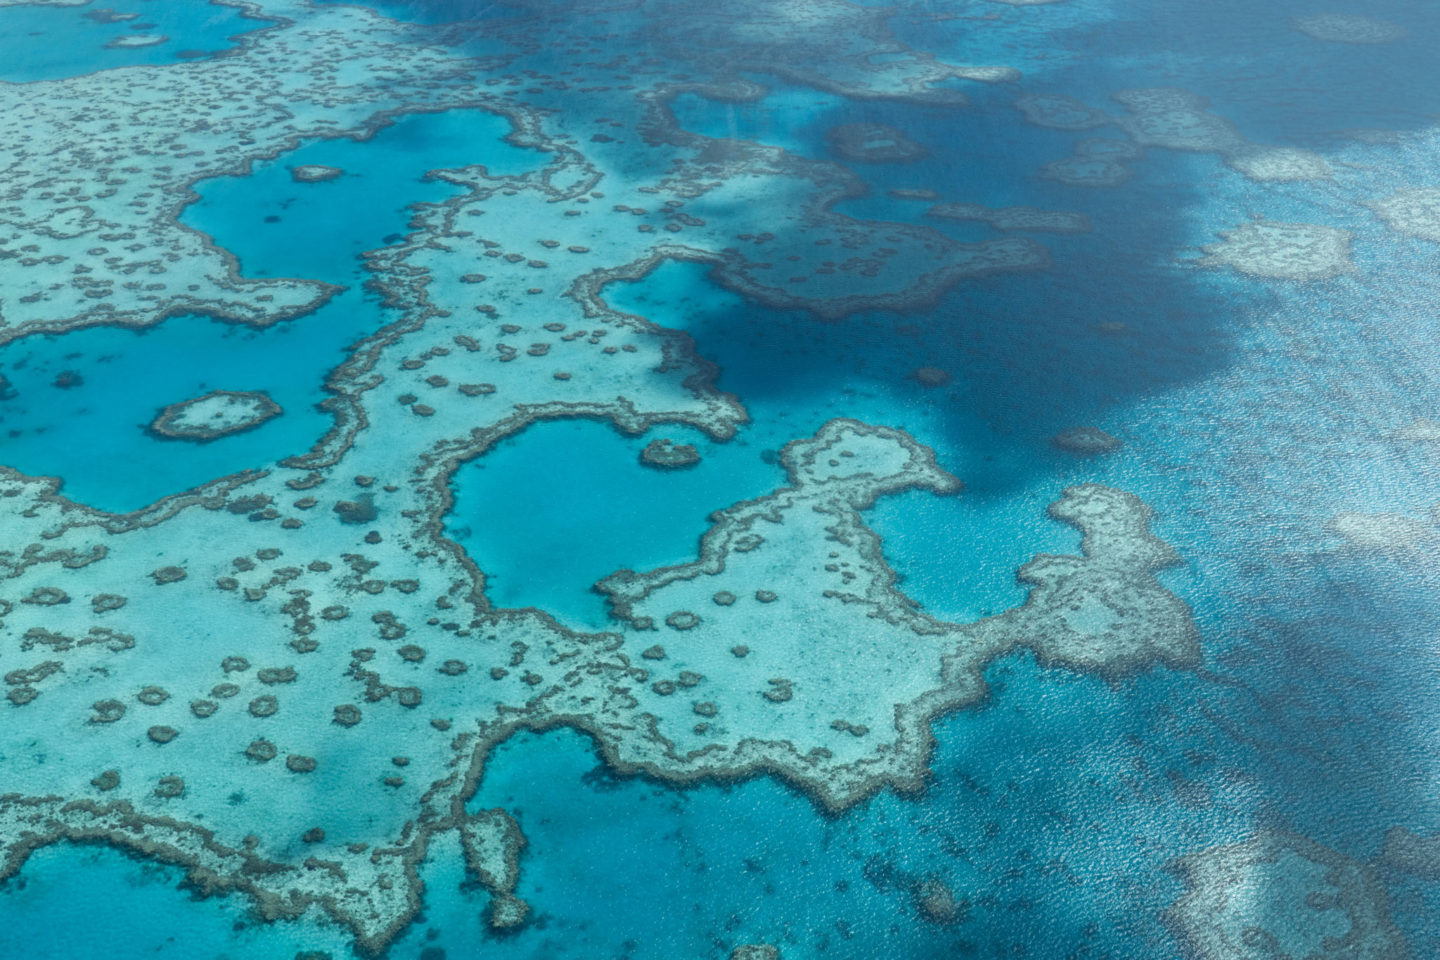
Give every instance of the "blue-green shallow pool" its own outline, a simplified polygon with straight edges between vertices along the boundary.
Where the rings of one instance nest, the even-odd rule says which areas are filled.
[[[15,83],[55,80],[90,72],[137,65],[163,65],[211,57],[234,49],[239,35],[271,25],[267,21],[246,17],[239,6],[195,0],[144,0],[107,7],[92,3],[76,6],[24,5],[0,9],[0,47],[6,54],[0,61],[0,80]],[[157,40],[134,47],[114,44],[123,37],[145,37]],[[111,20],[109,14],[135,14],[131,19]]]

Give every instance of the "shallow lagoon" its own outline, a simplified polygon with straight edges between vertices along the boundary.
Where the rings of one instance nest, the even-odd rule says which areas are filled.
[[[211,178],[197,184],[198,199],[182,211],[181,223],[208,234],[237,257],[242,277],[295,276],[349,286],[346,290],[314,313],[261,330],[198,316],[180,316],[140,331],[98,327],[57,337],[22,339],[0,349],[0,366],[11,386],[0,399],[0,429],[10,433],[2,455],[6,464],[31,475],[60,477],[67,498],[119,514],[228,474],[305,452],[330,428],[331,418],[315,406],[325,398],[324,377],[355,341],[395,318],[362,288],[366,275],[360,253],[399,239],[411,202],[442,202],[456,188],[422,178],[430,170],[485,161],[497,176],[532,170],[542,156],[502,142],[511,125],[505,117],[476,109],[405,115],[362,142],[347,138],[309,143],[272,160],[256,163],[248,175]],[[253,431],[201,444],[156,438],[145,431],[161,408],[217,389],[267,392],[286,413]],[[335,181],[296,183],[290,170],[308,164],[335,166],[347,172]],[[55,387],[55,379],[67,371],[79,376],[75,387]],[[89,468],[99,461],[110,465],[104,472]]]
[[[0,66],[0,80],[16,83],[56,80],[86,72],[141,65],[161,65],[207,58],[235,48],[235,36],[270,25],[264,21],[244,17],[238,7],[181,0],[148,0],[137,9],[122,11],[137,15],[131,19],[108,21],[103,10],[88,4],[63,6],[22,5],[6,10],[0,21],[0,46],[7,54]],[[115,44],[124,37],[154,38],[140,45]]]

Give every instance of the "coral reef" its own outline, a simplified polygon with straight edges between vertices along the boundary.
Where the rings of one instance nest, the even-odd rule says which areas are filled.
[[[1394,827],[1387,833],[1378,862],[1386,868],[1408,875],[1432,881],[1440,879],[1440,833],[1424,836],[1403,827]]]
[[[1094,426],[1081,426],[1064,430],[1051,438],[1051,444],[1062,450],[1082,456],[1088,456],[1112,452],[1123,446],[1123,442],[1117,438]]]
[[[1416,556],[1440,543],[1440,527],[1399,514],[1345,512],[1336,515],[1330,522],[1329,527],[1332,532],[1341,536],[1349,547],[1364,551],[1372,551],[1400,556]]]
[[[0,257],[5,263],[7,298],[0,324],[0,344],[36,332],[54,333],[96,324],[147,326],[179,313],[204,313],[234,322],[262,326],[310,312],[337,292],[331,285],[307,279],[242,279],[232,256],[174,218],[191,196],[189,186],[202,178],[246,171],[253,160],[275,155],[313,137],[364,136],[386,122],[386,113],[460,105],[488,99],[443,51],[408,43],[405,27],[354,7],[320,6],[308,12],[304,24],[286,20],[246,35],[238,55],[153,68],[103,72],[48,82],[42,97],[31,84],[0,85],[0,134],[12,148],[6,191],[0,199]],[[348,79],[342,81],[331,67],[343,61]],[[256,109],[235,110],[243,101]]]
[[[975,204],[945,203],[932,206],[927,212],[928,216],[946,219],[978,221],[985,222],[998,229],[1008,231],[1012,230],[1063,233],[1085,233],[1091,230],[1089,219],[1082,214],[1065,211],[1052,211],[1029,207],[989,208]]]
[[[640,460],[645,465],[669,469],[683,468],[699,463],[701,458],[697,448],[692,444],[676,444],[668,438],[657,438],[646,445],[641,451]]]
[[[162,35],[148,34],[121,35],[107,42],[106,47],[118,49],[139,48],[157,45],[168,41],[169,37]]]
[[[1202,247],[1202,257],[1194,263],[1203,267],[1229,267],[1239,272],[1262,279],[1305,281],[1326,279],[1355,272],[1350,257],[1350,233],[1322,225],[1255,220],[1221,234],[1222,242]]]
[[[1317,39],[1330,42],[1368,45],[1393,42],[1405,37],[1406,31],[1397,24],[1356,14],[1335,13],[1331,12],[1295,18],[1294,25],[1299,31]]]
[[[1231,122],[1208,111],[1209,101],[1203,96],[1175,88],[1145,88],[1117,92],[1112,97],[1127,108],[1129,115],[1116,121],[1137,144],[1178,150],[1219,153],[1231,167],[1259,182],[1282,182],[1324,179],[1333,175],[1329,165],[1319,154],[1296,148],[1263,146],[1248,142]]]
[[[766,944],[746,944],[734,948],[729,956],[729,960],[780,960],[781,955],[779,950],[775,946]]]
[[[1371,868],[1300,835],[1264,830],[1242,843],[1215,846],[1180,858],[1171,865],[1186,883],[1186,893],[1166,912],[1166,919],[1190,955],[1200,960],[1244,960],[1255,956],[1332,958],[1336,960],[1398,960],[1411,955],[1404,938],[1390,921],[1388,899]]]
[[[986,664],[1025,648],[1046,664],[1116,677],[1155,666],[1191,667],[1198,656],[1189,610],[1153,576],[1178,558],[1150,533],[1144,504],[1109,487],[1070,487],[1050,513],[1085,534],[1081,556],[1039,556],[1020,570],[1025,605],[971,625],[937,621],[904,597],[862,512],[878,497],[912,488],[949,496],[960,486],[924,446],[900,430],[838,419],[784,447],[785,488],[718,512],[693,564],[605,578],[615,630],[572,632],[540,611],[496,609],[487,598],[485,574],[444,532],[456,470],[538,421],[604,419],[629,436],[677,423],[725,441],[748,416],[686,334],[611,308],[604,290],[675,260],[705,264],[717,282],[757,302],[833,319],[864,310],[919,311],[969,278],[1047,266],[1046,250],[1023,236],[960,244],[929,226],[855,219],[833,209],[868,188],[850,169],[758,144],[686,132],[670,107],[682,94],[757,103],[768,91],[749,80],[689,81],[632,57],[584,64],[586,76],[485,84],[486,74],[529,69],[540,30],[589,47],[593,23],[556,24],[540,0],[516,0],[516,15],[493,22],[496,57],[466,58],[441,30],[420,31],[349,4],[293,4],[222,58],[119,70],[28,87],[0,86],[4,134],[16,147],[0,233],[7,285],[0,341],[100,324],[141,327],[193,311],[259,327],[307,313],[336,292],[312,279],[243,278],[233,257],[175,219],[199,179],[242,172],[309,139],[368,136],[400,113],[479,105],[509,118],[512,144],[535,151],[536,170],[497,177],[480,164],[428,173],[454,190],[442,201],[412,206],[406,228],[363,256],[370,291],[385,304],[384,324],[361,337],[324,381],[331,428],[308,451],[176,493],[131,514],[107,514],[67,501],[58,482],[0,470],[7,539],[0,546],[7,700],[36,743],[8,756],[0,815],[0,876],[17,873],[33,850],[54,842],[105,842],[182,868],[200,895],[242,894],[264,920],[320,913],[351,930],[360,952],[381,953],[420,910],[419,866],[438,836],[458,837],[470,874],[491,892],[490,924],[521,924],[528,908],[514,893],[523,837],[504,811],[466,812],[493,748],[522,730],[583,729],[611,768],[676,784],[774,775],[837,811],[888,786],[913,791],[926,776],[933,717],[982,702]],[[715,78],[755,70],[851,97],[956,106],[967,98],[952,81],[1012,81],[1014,70],[948,64],[896,41],[883,10],[835,2],[697,7],[652,0],[664,29],[654,42]],[[262,421],[268,397],[217,392],[163,410],[153,430],[209,440]],[[831,675],[803,651],[822,641],[851,672]],[[1117,165],[1127,141],[1095,141],[1094,162]],[[640,156],[651,173],[600,181]],[[993,212],[997,227],[1035,221],[1012,210]],[[574,129],[609,130],[580,149]],[[777,200],[757,216],[757,190]],[[689,457],[685,444],[652,454]]]
[[[1373,202],[1370,206],[1387,225],[1401,233],[1427,240],[1440,241],[1440,188],[1413,188],[1399,191],[1383,199]]]
[[[15,604],[7,628],[83,634],[92,617],[114,618],[152,651],[173,643],[217,651],[208,663],[169,671],[162,691],[129,646],[106,641],[51,650],[64,672],[27,671],[12,688],[41,691],[20,709],[36,712],[47,763],[11,763],[0,820],[6,870],[15,871],[35,846],[64,839],[103,839],[186,867],[204,891],[243,891],[266,916],[294,916],[312,903],[352,929],[362,950],[382,948],[419,908],[415,868],[437,831],[462,830],[475,875],[493,886],[491,923],[522,922],[509,857],[520,849],[505,816],[466,820],[451,805],[472,791],[491,748],[520,730],[572,725],[590,733],[609,765],[675,782],[775,774],[800,786],[826,807],[841,808],[888,784],[911,790],[924,779],[930,717],[983,699],[982,665],[1012,649],[1029,645],[1047,663],[1116,675],[1159,663],[1184,666],[1195,661],[1195,639],[1185,605],[1155,582],[1151,571],[1176,560],[1147,530],[1147,512],[1133,497],[1099,487],[1072,488],[1051,514],[1084,530],[1083,557],[1040,557],[1020,571],[1032,592],[1024,607],[973,625],[947,624],[925,616],[893,589],[894,577],[858,512],[885,493],[915,487],[951,494],[958,486],[925,449],[897,430],[837,420],[781,452],[792,485],[765,498],[721,511],[696,563],[646,574],[618,573],[604,581],[623,633],[574,634],[535,612],[493,610],[484,603],[482,574],[439,535],[448,477],[469,444],[426,462],[436,481],[414,508],[384,511],[393,532],[372,545],[337,522],[288,530],[225,508],[266,488],[279,503],[292,467],[214,496],[128,518],[113,534],[76,509],[41,497],[41,481],[2,480],[34,504],[16,534],[58,533],[49,561],[28,564],[4,580],[6,594],[77,602]],[[74,761],[73,710],[93,702],[93,730],[113,738],[113,777]],[[888,676],[887,684],[852,685],[791,650],[820,636],[862,677]],[[294,791],[344,792],[374,811],[374,824],[317,812]],[[367,459],[359,443],[346,454],[346,470],[373,482],[377,497],[407,502],[401,488],[384,493],[386,449]],[[302,836],[334,869],[303,871],[284,860],[282,838]],[[177,535],[224,550],[157,567],[164,544]],[[62,560],[104,543],[104,560],[87,562],[84,590]],[[66,683],[88,663],[105,663],[109,674],[102,685]],[[715,635],[748,636],[748,650],[710,652]],[[225,801],[237,778],[256,785],[241,808]],[[125,596],[124,606],[96,615],[91,598]],[[149,574],[170,567],[187,575],[165,583]],[[300,660],[274,659],[285,640]],[[275,854],[243,847],[251,833]],[[667,631],[662,660],[656,654],[655,630]],[[229,771],[222,779],[197,775],[218,765]],[[126,749],[138,732],[146,750]]]
[[[492,899],[488,914],[488,923],[497,929],[517,926],[524,922],[529,910],[528,905],[513,894],[519,874],[519,854],[527,844],[517,822],[504,810],[494,809],[469,816],[461,823],[460,836],[467,869],[489,892]]]
[[[928,154],[924,147],[909,138],[903,131],[887,125],[874,123],[853,123],[834,127],[827,133],[827,142],[836,153],[847,159],[873,163],[915,161]]]
[[[263,392],[213,391],[202,396],[170,405],[161,410],[148,427],[151,432],[162,437],[200,442],[207,442],[256,428],[282,413],[282,408]]]
[[[311,183],[328,181],[336,179],[344,174],[344,170],[338,167],[316,164],[309,164],[295,167],[291,170],[292,179],[298,182]]]
[[[1068,185],[1090,187],[1115,187],[1129,180],[1133,173],[1120,161],[1136,159],[1142,151],[1130,141],[1099,138],[1088,138],[1076,144],[1074,156],[1046,164],[1039,173],[1042,177],[1059,181]]]
[[[1015,105],[1022,113],[1027,121],[1038,126],[1063,130],[1083,130],[1106,125],[1113,121],[1103,112],[1095,109],[1072,97],[1056,94],[1028,94],[1017,100]]]

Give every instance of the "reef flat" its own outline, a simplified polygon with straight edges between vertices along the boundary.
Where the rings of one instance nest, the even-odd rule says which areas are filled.
[[[106,46],[113,48],[131,48],[152,46],[167,42],[169,38],[163,35],[146,34],[120,36],[110,41]]]
[[[1203,247],[1199,265],[1209,267],[1228,267],[1256,277],[1281,280],[1321,280],[1355,272],[1350,256],[1350,235],[1345,231],[1322,225],[1258,220],[1222,234],[1222,242]]]
[[[1084,532],[1083,557],[1040,556],[1019,573],[1032,590],[1024,608],[972,625],[946,624],[917,613],[895,589],[878,540],[856,513],[886,493],[913,487],[952,494],[958,486],[925,449],[896,430],[837,420],[782,454],[792,485],[760,500],[721,511],[696,563],[642,575],[623,570],[600,583],[625,630],[611,634],[575,634],[537,611],[494,611],[483,601],[482,576],[437,530],[434,480],[400,486],[366,475],[329,496],[305,474],[236,479],[123,522],[76,518],[35,484],[11,479],[4,496],[25,498],[32,546],[7,555],[5,622],[28,666],[7,673],[11,709],[21,709],[45,764],[13,763],[0,807],[8,873],[39,846],[63,839],[101,839],[183,866],[201,889],[245,892],[268,917],[297,916],[315,907],[352,929],[361,947],[378,951],[419,909],[418,864],[436,832],[478,829],[457,812],[482,775],[488,751],[518,730],[573,726],[589,732],[611,765],[676,782],[778,774],[833,809],[850,805],[885,784],[914,790],[927,765],[932,717],[984,698],[983,665],[1016,646],[1031,647],[1045,662],[1115,676],[1157,664],[1191,666],[1198,652],[1189,612],[1152,574],[1177,558],[1149,534],[1147,510],[1130,495],[1095,486],[1072,488],[1050,513]],[[472,867],[499,895],[492,922],[517,923],[512,868]],[[312,790],[364,799],[365,819],[338,819],[299,800]],[[836,663],[889,682],[857,686],[833,674]],[[113,766],[98,770],[73,762],[102,744]],[[244,783],[251,801],[232,810],[225,798]],[[795,645],[824,645],[825,656],[796,656]],[[165,609],[167,634],[145,629]],[[157,676],[152,657],[163,649],[168,668]]]
[[[313,164],[295,167],[292,171],[292,177],[298,182],[312,183],[333,180],[343,175],[344,171],[340,168],[324,165]]]
[[[1403,190],[1374,202],[1371,206],[1378,216],[1394,229],[1404,234],[1429,240],[1440,241],[1440,189],[1423,187]]]
[[[264,325],[310,312],[335,292],[329,285],[308,279],[249,279],[240,276],[234,258],[201,235],[178,224],[174,217],[191,197],[189,186],[200,178],[244,171],[248,161],[280,153],[307,138],[363,135],[390,112],[464,105],[480,98],[479,88],[442,50],[408,44],[401,25],[349,8],[315,8],[303,24],[271,27],[249,34],[242,56],[156,68],[123,68],[48,83],[43,98],[18,85],[0,86],[0,135],[7,147],[6,187],[0,195],[0,260],[6,271],[7,295],[0,313],[0,344],[36,332],[56,333],[98,323],[145,326],[177,313],[204,313],[241,323]]]
[[[1433,483],[1432,331],[1418,320],[1434,289],[1395,281],[1435,256],[1437,205],[1419,93],[1357,135],[1357,109],[1316,120],[1306,99],[1381,81],[1427,27],[1421,12],[1396,10],[1395,21],[1258,9],[1191,61],[1142,16],[1041,0],[871,6],[836,0],[520,0],[497,4],[235,1],[252,31],[156,65],[86,71],[36,55],[25,82],[0,84],[0,344],[12,343],[0,389],[0,438],[89,455],[25,474],[0,455],[0,907],[68,897],[53,881],[83,844],[121,850],[233,922],[212,955],[254,956],[277,929],[360,955],[654,956],[1387,956],[1428,955],[1437,860],[1427,714],[1433,634],[1418,584],[1440,547]],[[116,470],[127,450],[85,437],[121,375],[212,349],[235,358],[145,390],[116,422],[149,445],[123,465],[157,475],[133,512],[104,512],[75,476]],[[117,12],[52,0],[48,30],[111,28],[92,46],[189,46],[164,0]],[[1255,82],[1222,48],[1244,34],[1310,58],[1283,82]],[[487,537],[547,543],[530,568],[486,558]],[[1237,11],[1220,1],[1173,16],[1227,29]],[[23,939],[25,915],[0,922],[0,952]],[[193,321],[227,340],[165,336]],[[502,447],[544,483],[504,473]]]
[[[928,749],[924,718],[976,696],[973,680],[928,698],[899,731],[909,755],[869,769],[859,722],[886,729],[873,704],[836,702],[857,719],[849,733],[807,714],[828,696],[800,677],[795,743],[772,740],[779,683],[747,715],[726,718],[696,757],[676,750],[702,734],[658,725],[668,705],[630,633],[575,634],[538,611],[495,611],[484,598],[484,575],[441,531],[454,469],[530,423],[553,417],[604,417],[630,433],[664,422],[691,424],[723,440],[746,418],[684,335],[608,308],[602,289],[675,258],[709,263],[720,281],[758,299],[833,317],[874,305],[913,309],[968,276],[1044,266],[1044,250],[1024,240],[960,245],[927,228],[859,221],[829,212],[829,205],[862,189],[850,173],[755,144],[717,146],[676,126],[667,103],[685,87],[665,84],[633,98],[629,124],[671,160],[656,185],[617,178],[605,211],[596,186],[614,164],[599,139],[583,153],[545,128],[544,86],[524,110],[482,88],[469,61],[428,46],[396,54],[403,28],[358,8],[273,5],[266,13],[297,18],[249,35],[237,56],[158,69],[130,68],[57,82],[49,98],[16,98],[14,142],[42,136],[62,147],[43,157],[19,149],[33,180],[14,180],[7,247],[27,292],[5,304],[6,338],[99,324],[147,325],[176,312],[203,312],[258,326],[306,314],[334,292],[315,280],[244,280],[229,254],[173,220],[197,178],[234,172],[310,137],[361,136],[401,111],[484,104],[511,117],[516,141],[550,152],[554,162],[537,175],[492,178],[482,166],[432,173],[462,189],[453,201],[416,207],[406,236],[366,257],[374,288],[399,318],[357,345],[328,379],[333,429],[308,452],[176,495],[130,515],[105,515],[64,500],[50,482],[7,473],[5,495],[17,547],[4,552],[3,629],[19,643],[7,657],[8,709],[22,711],[44,764],[20,761],[6,781],[3,872],[13,875],[37,847],[60,840],[102,840],[183,867],[197,890],[244,893],[266,919],[321,913],[349,927],[362,950],[381,951],[421,907],[418,867],[436,833],[460,830],[471,874],[495,896],[489,918],[498,928],[523,922],[524,905],[514,898],[519,829],[498,813],[481,823],[459,812],[482,775],[486,753],[518,730],[565,725],[589,730],[616,769],[648,769],[673,782],[781,773],[833,807],[920,776]],[[153,425],[159,434],[213,440],[274,414],[257,396],[219,392],[166,408]],[[951,487],[910,440],[882,429],[838,424],[813,443],[817,450],[854,439],[870,470],[901,470],[890,484]],[[752,231],[737,191],[758,177],[803,183],[787,232]],[[146,131],[125,155],[165,160],[119,167],[121,143],[96,151],[105,130]],[[363,817],[328,814],[309,797],[360,797]],[[888,489],[864,482],[826,487],[852,505]],[[922,686],[945,688],[939,646],[932,647]],[[529,223],[534,240],[487,234],[489,224]],[[69,285],[49,281],[65,263],[77,264]],[[150,109],[169,84],[172,113]],[[786,279],[765,275],[785,253]],[[866,622],[860,605],[828,604]],[[236,114],[222,106],[243,99],[256,107]]]

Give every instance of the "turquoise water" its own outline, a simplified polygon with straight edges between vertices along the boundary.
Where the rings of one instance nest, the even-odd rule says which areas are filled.
[[[691,560],[708,525],[707,517],[716,506],[765,494],[784,482],[783,470],[766,461],[750,441],[716,444],[691,427],[658,427],[650,433],[697,446],[702,463],[682,470],[666,471],[640,463],[640,453],[651,435],[626,439],[604,424],[588,421],[561,421],[534,425],[463,468],[455,481],[457,500],[447,530],[487,573],[487,597],[502,607],[539,607],[576,626],[604,629],[608,622],[603,596],[590,590],[591,585],[618,569],[644,570]],[[582,501],[573,497],[576,488],[587,491]],[[534,520],[538,515],[548,520],[537,529]]]
[[[396,241],[405,231],[408,207],[419,202],[439,203],[457,191],[445,182],[425,179],[426,172],[481,163],[494,176],[516,175],[545,164],[545,155],[502,142],[512,126],[504,116],[478,109],[460,109],[441,112],[405,114],[383,125],[371,139],[338,138],[307,143],[272,160],[256,163],[247,175],[213,178],[196,185],[201,197],[184,211],[182,223],[213,236],[240,259],[244,276],[296,276],[347,284],[359,275],[359,254]],[[334,166],[346,172],[337,179],[315,183],[295,183],[290,171],[302,165]]]
[[[0,403],[0,429],[7,430],[7,462],[24,473],[62,478],[62,492],[77,501],[116,513],[144,507],[163,496],[305,449],[328,430],[331,420],[317,409],[327,363],[364,330],[364,317],[375,323],[380,311],[371,303],[354,310],[358,297],[346,297],[304,318],[262,333],[198,316],[173,317],[158,329],[140,332],[100,327],[48,340],[23,339],[7,346],[2,353],[13,395]],[[164,439],[146,433],[161,408],[218,389],[240,391],[265,390],[285,412],[256,429],[203,444]],[[64,388],[54,382],[64,370],[80,375],[80,385]]]
[[[182,212],[181,223],[210,235],[237,257],[242,277],[292,276],[344,285],[346,290],[314,313],[261,330],[196,316],[179,316],[139,332],[99,327],[58,337],[20,339],[0,349],[0,364],[11,387],[0,399],[0,430],[6,431],[6,464],[31,475],[59,477],[66,497],[109,512],[125,513],[210,480],[305,451],[329,429],[332,419],[315,405],[325,398],[324,378],[352,343],[395,317],[362,287],[367,276],[359,253],[399,240],[413,202],[441,202],[456,189],[423,177],[429,171],[483,161],[499,177],[535,167],[539,155],[502,142],[511,125],[504,117],[476,109],[404,115],[363,142],[347,138],[308,143],[275,159],[257,163],[248,175],[211,178],[195,185],[199,198]],[[266,391],[285,413],[254,430],[202,444],[158,438],[145,430],[163,407],[215,390]],[[290,169],[309,163],[345,169],[341,178],[321,183],[295,183]],[[78,385],[60,388],[54,382],[66,370],[79,376]]]
[[[140,65],[161,65],[207,58],[235,49],[236,36],[268,25],[243,16],[237,6],[178,0],[149,0],[105,9],[92,4],[65,6],[22,5],[8,8],[0,22],[0,47],[8,52],[0,68],[0,80],[15,83],[56,80],[88,72]],[[114,46],[117,37],[159,37],[158,42],[135,46]],[[112,9],[116,14],[137,14],[131,19],[110,21],[99,11]]]
[[[322,945],[339,950],[345,941],[316,924],[256,923],[244,904],[234,898],[199,900],[177,890],[184,872],[103,848],[79,845],[48,847],[33,856],[22,877],[8,884],[6,892],[6,941],[8,950],[40,956],[90,956],[101,954],[133,960],[144,957],[188,957],[200,954],[228,960],[286,956]]]
[[[1435,445],[1399,436],[1416,418],[1440,419],[1436,323],[1440,246],[1387,228],[1367,205],[1399,189],[1440,185],[1434,50],[1440,14],[1416,0],[1377,0],[1356,8],[1408,31],[1392,44],[1324,43],[1292,28],[1309,4],[1073,2],[1041,5],[903,3],[887,23],[900,42],[956,63],[1016,66],[1022,81],[964,84],[968,108],[847,97],[740,62],[739,73],[768,87],[764,99],[737,105],[685,94],[672,104],[680,126],[708,137],[749,139],[848,170],[868,191],[834,207],[850,217],[926,226],[963,243],[1001,236],[989,225],[925,217],[932,201],[892,197],[891,189],[930,189],[943,201],[1077,211],[1093,223],[1087,235],[1028,234],[1049,249],[1050,269],[965,280],[920,309],[859,311],[834,320],[764,305],[720,285],[702,264],[672,262],[603,290],[607,305],[688,335],[750,417],[728,441],[673,423],[630,436],[592,415],[546,419],[467,455],[445,483],[455,499],[440,523],[485,574],[485,597],[498,608],[537,607],[572,629],[618,629],[592,584],[618,569],[648,570],[693,560],[710,513],[784,485],[777,451],[839,416],[905,429],[965,484],[958,496],[898,492],[864,510],[904,593],[937,619],[972,622],[1026,602],[1016,570],[1038,553],[1076,554],[1081,535],[1045,513],[1068,485],[1097,482],[1137,493],[1183,562],[1160,579],[1193,610],[1202,663],[1114,679],[1041,666],[1023,652],[988,665],[989,699],[936,721],[930,773],[918,795],[883,792],[837,815],[769,776],[676,788],[658,777],[617,775],[574,729],[518,733],[494,749],[467,809],[505,808],[527,836],[516,892],[533,910],[522,928],[498,934],[483,923],[489,895],[467,876],[453,834],[436,840],[422,866],[422,911],[387,951],[392,957],[726,957],[736,943],[773,943],[784,957],[1174,957],[1187,949],[1161,915],[1185,892],[1173,858],[1249,839],[1258,828],[1292,830],[1372,868],[1412,956],[1440,956],[1440,883],[1376,861],[1391,827],[1440,832],[1440,729]],[[59,477],[67,499],[112,513],[306,450],[329,426],[323,381],[355,342],[401,314],[382,305],[359,255],[403,241],[414,203],[441,205],[465,192],[424,172],[479,163],[495,176],[523,176],[552,157],[503,143],[510,121],[474,107],[403,116],[368,138],[313,139],[240,175],[204,179],[179,219],[236,256],[242,277],[307,277],[347,288],[322,309],[261,331],[189,314],[138,331],[106,327],[21,339],[0,348],[0,463],[29,475]],[[663,17],[652,44],[623,37],[633,10],[593,3],[565,8],[599,39],[582,53],[551,10],[518,40],[499,25],[523,22],[525,5],[398,2],[375,7],[459,56],[514,46],[516,62],[464,61],[463,70],[545,102],[547,130],[592,153],[604,175],[584,216],[660,198],[636,192],[671,173],[671,155],[635,136],[619,147],[592,140],[596,115],[634,118],[633,88],[670,79],[720,79],[732,66],[666,46]],[[190,898],[177,870],[89,846],[47,848],[0,887],[0,951],[19,956],[278,956],[350,949],[345,931],[325,922],[257,923],[241,897]],[[1088,137],[1123,138],[1116,125],[1072,132],[1025,124],[1012,102],[1024,92],[1061,92],[1120,117],[1115,90],[1162,85],[1198,92],[1252,142],[1317,151],[1334,176],[1302,183],[1253,183],[1212,154],[1147,148],[1119,188],[1075,188],[1037,175]],[[227,6],[153,19],[171,44],[127,52],[98,49],[110,32],[69,7],[0,7],[0,41],[39,32],[61,48],[14,68],[43,97],[46,81],[130,62],[162,65],[178,43],[217,50],[221,32],[247,29]],[[1313,282],[1272,281],[1185,264],[1222,232],[1256,217],[1349,230],[1354,271]],[[258,429],[203,445],[156,439],[143,429],[161,407],[214,389],[266,391],[286,412]],[[836,156],[825,139],[833,125],[888,123],[929,151],[913,164],[862,163]],[[1402,550],[1347,548],[1330,523],[1342,513],[1400,514],[1430,531]],[[625,55],[629,71],[605,91],[527,87]],[[964,920],[942,926],[921,916],[917,891],[936,878],[965,899]],[[659,437],[696,445],[701,462],[675,471],[642,465],[639,451]],[[1058,432],[1098,426],[1123,445],[1088,458],[1055,446]],[[534,239],[525,219],[485,218],[487,235],[521,250]],[[714,212],[758,233],[786,198],[754,197],[753,210]],[[409,441],[394,419],[377,416],[362,438],[362,453]],[[34,658],[0,627],[0,667],[29,666]],[[335,181],[297,184],[289,171],[305,163],[343,168]],[[0,725],[0,761],[28,750],[18,724]],[[544,309],[573,325],[574,303],[562,298]],[[1399,138],[1353,137],[1355,127],[1389,129]],[[491,24],[432,34],[428,28],[462,21]],[[922,383],[921,368],[944,370],[945,383]],[[812,49],[800,67],[832,65]],[[489,350],[494,324],[475,328]]]

